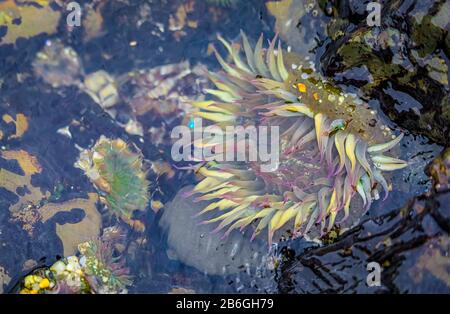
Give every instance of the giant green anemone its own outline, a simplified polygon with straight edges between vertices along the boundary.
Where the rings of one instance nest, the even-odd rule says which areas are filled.
[[[102,194],[102,199],[113,213],[124,219],[130,219],[134,210],[145,210],[148,203],[148,191],[149,183],[146,177],[146,173],[143,169],[143,160],[141,152],[133,152],[127,144],[121,139],[110,140],[102,135],[92,149],[82,151],[80,155],[79,159],[76,163],[76,167],[81,168]]]
[[[227,228],[225,235],[236,229],[242,230],[249,225],[254,226],[252,238],[267,228],[269,244],[277,230],[289,227],[294,237],[304,235],[315,229],[321,234],[330,231],[336,222],[344,223],[350,215],[355,203],[364,210],[368,210],[374,200],[379,200],[381,188],[387,197],[390,188],[382,172],[397,170],[407,166],[407,162],[384,154],[400,142],[403,135],[395,136],[387,126],[382,125],[375,112],[354,95],[345,94],[339,89],[319,79],[311,63],[307,64],[292,54],[284,53],[279,42],[276,49],[276,36],[270,43],[268,49],[263,49],[263,38],[261,34],[254,50],[243,32],[242,35],[243,56],[238,47],[219,37],[229,54],[227,63],[215,49],[216,58],[222,67],[221,71],[208,74],[217,89],[205,90],[214,99],[193,103],[199,110],[196,115],[210,121],[225,130],[225,126],[259,124],[280,126],[280,157],[278,169],[273,172],[260,172],[258,162],[207,162],[196,168],[203,178],[190,193],[196,195],[198,200],[210,200],[210,204],[198,214],[215,210],[218,216],[203,223],[219,223],[216,230]],[[211,140],[207,143],[197,141],[196,146],[215,145]],[[360,201],[352,202],[359,197]]]

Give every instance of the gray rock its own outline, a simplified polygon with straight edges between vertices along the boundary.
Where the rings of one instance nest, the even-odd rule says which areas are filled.
[[[249,272],[256,269],[265,269],[268,261],[268,257],[269,249],[266,243],[258,240],[250,241],[250,237],[237,231],[233,232],[226,238],[222,238],[224,232],[210,233],[217,225],[213,223],[209,224],[198,224],[202,221],[206,220],[210,217],[206,214],[198,217],[193,216],[209,204],[205,201],[194,203],[194,197],[187,197],[185,196],[191,187],[185,187],[179,191],[173,200],[165,208],[159,224],[168,234],[169,257],[174,258],[207,274],[212,275],[228,275],[240,272]]]

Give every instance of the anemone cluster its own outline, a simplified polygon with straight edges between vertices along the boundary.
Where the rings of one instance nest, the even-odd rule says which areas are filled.
[[[89,282],[91,288],[98,293],[118,293],[126,291],[126,287],[132,284],[131,276],[129,276],[129,269],[125,267],[125,260],[119,255],[115,257],[115,244],[119,243],[123,238],[121,233],[116,228],[109,228],[104,231],[102,238],[98,241],[90,241],[79,244],[78,249],[81,255],[80,263],[84,270],[86,280]]]
[[[126,288],[132,284],[132,278],[129,274],[129,269],[125,267],[125,261],[123,257],[115,251],[115,246],[123,241],[123,235],[118,228],[112,227],[104,230],[104,234],[98,239],[85,242],[78,245],[79,254],[75,256],[70,256],[57,261],[52,266],[36,269],[21,282],[20,294],[86,294],[93,293],[97,294],[122,293],[128,292]]]
[[[125,219],[130,219],[135,210],[145,210],[148,204],[148,191],[149,183],[146,177],[146,173],[143,169],[143,158],[141,152],[133,152],[127,144],[122,139],[116,139],[112,140],[105,137],[101,136],[92,149],[82,151],[78,160],[75,166],[83,170],[102,195],[101,199],[114,214]]]
[[[384,190],[386,199],[390,188],[382,172],[397,170],[406,167],[408,162],[383,154],[396,146],[404,135],[395,136],[387,126],[382,125],[376,113],[354,95],[347,94],[317,77],[312,62],[308,64],[291,54],[284,54],[279,41],[277,49],[275,37],[267,49],[263,49],[262,35],[253,49],[244,33],[242,33],[244,56],[240,54],[239,48],[219,37],[229,54],[228,64],[215,49],[216,58],[224,70],[208,75],[218,89],[206,90],[214,99],[193,103],[199,110],[196,115],[210,121],[223,129],[231,124],[280,126],[280,158],[277,171],[261,173],[258,162],[209,162],[201,164],[197,172],[204,177],[192,190],[191,194],[200,194],[196,200],[209,200],[210,204],[203,209],[200,214],[217,209],[220,215],[204,223],[220,222],[217,231],[227,227],[226,235],[237,228],[241,230],[250,225],[255,226],[252,238],[267,228],[269,244],[275,233],[289,222],[293,223],[290,234],[294,237],[306,235],[314,228],[321,235],[332,229],[336,222],[344,223],[351,214],[351,209],[358,206],[365,210],[369,209],[373,201],[380,199],[380,188]],[[209,145],[214,147],[215,143],[207,142],[193,145]],[[355,202],[357,194],[361,200]]]

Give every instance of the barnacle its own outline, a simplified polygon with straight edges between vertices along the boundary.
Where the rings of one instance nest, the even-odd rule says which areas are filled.
[[[319,79],[312,65],[304,63],[296,56],[284,53],[279,42],[276,49],[276,36],[264,50],[262,34],[253,50],[244,32],[242,33],[244,56],[240,54],[239,49],[219,36],[230,57],[229,63],[214,49],[217,59],[224,71],[209,74],[210,79],[218,89],[206,90],[215,99],[192,103],[200,110],[195,115],[213,122],[224,130],[226,126],[258,124],[280,126],[280,158],[277,171],[261,172],[259,162],[207,162],[198,167],[198,173],[204,177],[192,190],[191,194],[202,194],[196,199],[212,201],[200,214],[217,209],[220,214],[204,223],[220,222],[216,230],[227,227],[226,235],[237,228],[241,230],[256,222],[252,238],[267,228],[269,244],[277,230],[293,220],[293,236],[306,235],[314,226],[322,234],[332,229],[333,224],[345,222],[351,213],[351,204],[357,194],[361,199],[365,210],[369,209],[373,201],[380,198],[379,188],[383,188],[386,198],[390,189],[382,172],[404,168],[408,162],[383,154],[400,143],[403,135],[394,136],[387,126],[380,125],[375,112],[360,100]],[[217,143],[211,142],[194,141],[194,146],[208,146],[214,149]]]
[[[140,152],[135,153],[130,148],[122,139],[109,140],[102,135],[92,149],[82,151],[78,160],[75,166],[85,171],[85,173],[103,195],[102,199],[113,213],[125,219],[130,219],[134,210],[145,210],[148,203],[148,189],[149,183],[146,177],[146,173],[143,169],[142,156]]]
[[[51,267],[43,267],[36,269],[22,280],[20,294],[81,294],[90,292],[90,287],[84,275],[84,272],[80,264],[77,256],[70,256],[57,261]]]

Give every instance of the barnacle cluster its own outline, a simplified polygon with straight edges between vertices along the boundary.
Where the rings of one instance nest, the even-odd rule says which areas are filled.
[[[25,277],[21,285],[20,294],[71,294],[88,293],[91,291],[88,283],[84,276],[84,273],[80,264],[77,256],[70,256],[55,262],[50,268],[41,268],[36,270],[31,274]]]
[[[384,191],[386,199],[390,188],[382,171],[391,171],[407,167],[407,162],[384,154],[400,143],[403,135],[395,136],[387,126],[382,125],[375,112],[354,95],[350,95],[318,78],[311,63],[307,64],[294,55],[284,53],[279,42],[276,50],[276,37],[271,41],[268,49],[263,49],[262,35],[253,49],[244,33],[242,33],[244,58],[237,47],[219,37],[229,54],[228,64],[215,49],[216,56],[224,71],[208,74],[217,89],[207,91],[215,99],[193,103],[199,110],[196,115],[212,122],[223,129],[227,126],[240,124],[245,125],[254,124],[279,126],[280,138],[280,158],[277,171],[261,172],[259,162],[207,162],[198,168],[198,173],[204,177],[192,190],[191,194],[202,194],[196,199],[211,201],[200,213],[219,210],[220,215],[204,223],[220,222],[216,230],[228,227],[225,235],[236,229],[242,229],[256,222],[252,238],[267,228],[269,244],[275,233],[290,221],[294,222],[290,233],[295,237],[306,234],[314,228],[322,235],[333,227],[336,222],[343,223],[351,215],[351,202],[359,195],[362,209],[368,210],[373,201],[380,199],[380,186]],[[194,145],[215,147],[216,142],[194,142]]]
[[[123,238],[123,236],[119,229],[112,227],[104,230],[104,233],[100,239],[85,242],[78,245],[79,256],[70,256],[59,260],[49,267],[40,268],[34,271],[29,275],[25,277],[21,284],[20,294],[74,294],[97,293],[103,294],[112,293],[127,293],[126,287],[132,284],[131,276],[129,276],[129,270],[125,266],[125,262],[122,256],[116,254],[115,247]]]
[[[75,166],[85,171],[85,173],[103,195],[101,199],[115,215],[125,219],[131,219],[134,210],[145,210],[148,203],[148,189],[149,183],[146,177],[146,173],[143,169],[142,154],[139,152],[133,152],[129,146],[122,139],[116,139],[112,140],[105,137],[101,136],[92,149],[84,150],[80,153],[80,157]]]

